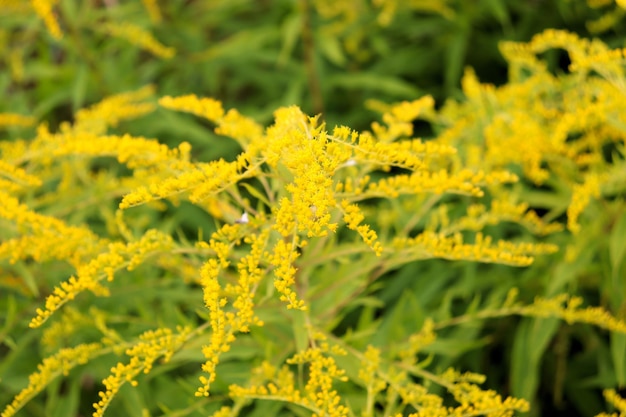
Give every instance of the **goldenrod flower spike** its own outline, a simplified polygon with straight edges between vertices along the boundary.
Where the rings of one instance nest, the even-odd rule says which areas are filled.
[[[29,385],[14,397],[12,402],[8,405],[0,415],[0,417],[12,417],[29,401],[36,395],[48,386],[52,380],[61,375],[67,376],[70,370],[78,365],[84,364],[93,358],[100,355],[103,351],[103,346],[97,342],[90,344],[81,344],[75,347],[62,349],[54,355],[44,359],[38,366],[38,370],[29,376]]]
[[[31,0],[31,4],[33,8],[37,14],[44,22],[49,32],[54,38],[58,40],[62,38],[62,32],[55,16],[54,15],[53,9],[58,2],[58,0]]]
[[[171,59],[176,54],[176,50],[172,47],[167,47],[154,38],[152,34],[146,30],[136,25],[129,22],[118,23],[110,22],[102,25],[101,30],[115,37],[118,37],[126,40],[132,44],[146,50],[156,56],[165,59]]]
[[[0,113],[0,128],[7,126],[14,126],[27,127],[31,126],[35,124],[36,120],[35,118],[30,116],[26,116],[14,113]]]

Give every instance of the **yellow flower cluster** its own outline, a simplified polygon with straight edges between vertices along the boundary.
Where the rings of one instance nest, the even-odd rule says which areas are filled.
[[[56,39],[62,39],[62,32],[53,11],[54,6],[58,3],[58,0],[31,0],[31,4],[33,8],[36,13],[44,22],[50,34]]]
[[[421,330],[417,333],[410,335],[408,343],[408,347],[401,350],[398,353],[399,358],[412,364],[415,360],[415,356],[425,347],[430,345],[435,342],[436,338],[435,327],[435,323],[431,318],[425,320]]]
[[[154,95],[154,86],[149,85],[134,91],[117,94],[109,97],[88,108],[79,110],[75,115],[75,122],[72,128],[72,131],[88,133],[95,135],[99,135],[105,132],[108,127],[116,127],[120,121],[137,118],[153,111],[155,107],[152,103],[145,101]]]
[[[568,221],[567,226],[572,233],[577,234],[580,230],[580,225],[578,222],[578,218],[590,201],[592,197],[598,199],[600,195],[601,177],[593,172],[585,176],[585,179],[583,183],[574,185],[571,202],[567,210]]]
[[[304,391],[305,397],[318,411],[312,417],[328,416],[333,417],[348,416],[349,412],[348,408],[340,403],[340,398],[337,392],[331,388],[334,380],[347,381],[348,379],[345,375],[345,371],[339,368],[336,363],[335,359],[324,354],[325,349],[321,348],[310,348],[302,352],[298,353],[286,362],[289,364],[308,364],[308,379]]]
[[[3,203],[0,207],[0,218],[6,219],[12,222],[15,226],[16,231],[20,233],[19,237],[9,238],[0,243],[0,259],[8,258],[11,263],[15,263],[19,260],[31,258],[38,262],[54,259],[65,260],[76,267],[106,245],[106,241],[99,238],[86,227],[71,226],[54,217],[43,215],[30,210],[25,204],[21,204],[18,199],[0,191],[0,199]]]
[[[516,243],[500,240],[494,245],[491,238],[479,232],[475,235],[474,243],[465,243],[461,234],[457,232],[451,236],[447,236],[429,231],[425,231],[414,238],[397,238],[393,240],[394,255],[405,262],[409,259],[414,260],[420,259],[437,258],[453,260],[470,260],[487,263],[498,263],[516,266],[526,266],[531,264],[533,260],[533,255],[554,253],[558,250],[557,246],[550,244]]]
[[[278,399],[307,407],[309,403],[306,399],[302,397],[301,393],[295,386],[295,376],[286,365],[279,370],[267,362],[263,362],[258,368],[253,369],[252,374],[252,380],[259,383],[247,388],[234,384],[229,387],[229,396],[232,398],[259,398]],[[263,385],[266,380],[268,382]]]
[[[208,396],[211,384],[215,379],[215,371],[221,354],[228,351],[235,338],[235,334],[239,332],[249,332],[251,325],[262,326],[263,322],[254,314],[254,297],[260,281],[266,273],[261,267],[261,261],[267,255],[264,249],[268,241],[269,229],[244,237],[239,224],[231,225],[226,224],[221,229],[214,233],[206,246],[214,252],[216,257],[208,260],[202,267],[200,272],[205,304],[209,311],[210,326],[212,331],[210,344],[203,347],[202,352],[207,360],[201,369],[209,375],[200,377],[201,386],[196,393],[197,396]],[[218,279],[221,271],[229,266],[232,246],[243,243],[250,245],[250,251],[246,256],[241,257],[237,265],[238,279],[236,284],[227,284],[223,289]],[[225,310],[230,303],[236,312]]]
[[[3,160],[0,160],[0,189],[5,190],[11,193],[15,193],[22,190],[23,188],[40,186],[42,182],[40,178],[36,176],[28,174],[23,168],[18,167]]]
[[[470,152],[458,156],[467,159],[460,165],[493,170],[520,166],[525,177],[538,185],[556,181],[562,187],[571,189],[573,197],[568,209],[568,229],[575,234],[580,230],[578,219],[591,198],[610,191],[604,188],[604,184],[614,184],[623,179],[607,160],[606,148],[620,147],[624,140],[624,111],[626,87],[624,66],[626,62],[623,49],[613,50],[598,40],[586,40],[566,31],[550,29],[536,35],[527,43],[503,42],[499,47],[509,63],[509,84],[499,87],[480,84],[473,70],[466,71],[462,84],[468,101],[464,103],[449,103],[436,118],[448,128],[437,140],[454,146],[462,143]],[[549,72],[547,66],[537,55],[553,48],[561,48],[567,51],[571,60],[570,74],[555,76]],[[535,224],[530,230],[537,230],[535,221],[528,218],[527,225]]]
[[[313,411],[313,417],[341,417],[349,415],[349,409],[341,403],[341,399],[333,386],[334,380],[348,381],[344,371],[337,366],[335,359],[327,355],[329,351],[335,354],[346,354],[340,349],[330,347],[328,343],[322,343],[321,347],[312,347],[296,354],[291,358],[287,360],[287,364],[308,364],[307,382],[302,392],[295,387],[293,373],[286,366],[276,373],[276,368],[267,363],[263,364],[253,372],[260,376],[261,381],[270,381],[264,385],[256,385],[246,388],[236,385],[231,385],[229,389],[231,397],[280,399],[280,400],[299,405]]]
[[[67,375],[71,369],[79,365],[84,364],[93,358],[100,355],[102,350],[102,345],[95,343],[90,344],[82,344],[75,347],[62,349],[54,355],[44,359],[42,363],[38,365],[38,371],[29,376],[29,385],[17,394],[9,405],[0,413],[0,417],[12,417],[32,398],[44,389],[52,380],[60,375]]]
[[[303,300],[299,299],[293,288],[295,281],[297,270],[294,263],[300,254],[297,248],[305,243],[300,241],[296,235],[291,241],[280,240],[276,243],[270,256],[269,261],[274,267],[274,274],[276,278],[274,281],[274,285],[280,295],[280,300],[287,303],[288,309],[307,310]]]
[[[167,177],[159,182],[154,182],[147,186],[141,186],[124,196],[119,206],[121,210],[161,199],[168,198],[173,198],[182,193],[188,192],[190,202],[199,203],[206,199],[223,191],[240,180],[254,175],[255,167],[247,168],[244,160],[232,162],[227,162],[221,159],[207,163],[189,164],[185,162],[179,163],[179,167],[186,166],[184,170],[172,177]],[[179,148],[182,154],[188,154],[189,146],[185,143]],[[164,157],[170,161],[172,156],[176,158],[176,154],[171,154]],[[155,143],[155,145],[162,146],[165,151],[168,147]],[[175,174],[180,170],[174,169]]]
[[[570,324],[575,323],[587,323],[613,332],[622,333],[626,333],[626,322],[617,318],[612,315],[602,307],[592,307],[582,308],[583,299],[580,297],[573,297],[567,294],[562,294],[551,298],[537,298],[531,305],[525,306],[519,309],[519,314],[537,317],[557,317],[565,321]]]
[[[330,222],[330,209],[336,206],[333,190],[332,176],[339,166],[349,159],[350,155],[349,151],[336,143],[330,142],[324,129],[324,125],[318,126],[316,118],[308,118],[296,107],[282,108],[275,112],[276,121],[274,125],[267,129],[267,142],[263,153],[269,166],[277,168],[279,163],[287,169],[292,179],[286,187],[292,198],[281,198],[276,216],[276,230],[286,237],[295,232],[305,232],[308,237],[316,237],[325,236],[329,230],[335,232],[337,225]]]
[[[508,183],[517,181],[517,176],[507,171],[496,171],[488,173],[481,171],[474,172],[470,170],[463,170],[455,174],[451,174],[444,169],[436,172],[424,171],[417,171],[409,175],[405,174],[396,175],[388,178],[384,178],[375,183],[370,183],[364,194],[369,197],[388,197],[395,198],[402,194],[409,194],[432,193],[438,194],[451,193],[482,197],[484,193],[480,186]]]
[[[161,22],[162,18],[161,11],[158,4],[158,0],[141,0],[144,6],[148,13],[153,24],[157,24]]]
[[[159,99],[159,104],[165,108],[187,112],[211,121],[217,125],[215,132],[235,139],[243,146],[260,137],[262,133],[262,127],[253,120],[242,115],[236,109],[231,109],[225,113],[221,103],[211,98],[199,98],[193,94],[189,95],[176,97],[166,96]],[[255,154],[250,149],[250,154]]]
[[[73,299],[83,291],[88,290],[97,295],[104,296],[110,295],[108,288],[102,285],[101,281],[106,278],[108,281],[112,281],[117,270],[124,268],[131,271],[144,261],[147,257],[156,255],[160,252],[170,250],[173,244],[172,237],[154,229],[153,229],[146,232],[139,240],[125,244],[120,242],[110,243],[106,252],[101,253],[87,263],[77,266],[77,274],[53,289],[53,293],[46,298],[44,310],[40,308],[36,309],[37,316],[31,320],[30,327],[39,327],[57,310],[69,301]]]
[[[54,351],[66,345],[73,335],[79,334],[81,329],[94,328],[100,327],[99,324],[104,323],[107,313],[92,306],[85,314],[69,305],[62,312],[59,318],[44,329],[43,334],[41,338],[42,344],[48,351]]]
[[[237,265],[238,276],[238,280],[236,285],[227,284],[225,288],[225,293],[234,299],[233,306],[237,311],[235,317],[227,317],[227,321],[231,322],[235,331],[244,332],[249,332],[249,325],[262,326],[263,322],[254,314],[254,298],[256,290],[261,280],[266,272],[260,266],[269,235],[269,229],[265,229],[257,235],[246,236],[243,240],[245,243],[250,245],[250,252],[245,256],[241,258]]]
[[[124,39],[133,44],[149,52],[158,57],[165,59],[170,59],[176,54],[176,50],[172,47],[167,47],[154,38],[149,32],[139,26],[128,22],[120,23],[109,22],[102,25],[99,29],[112,36]]]
[[[364,380],[371,386],[375,382],[378,388],[386,389],[387,399],[399,396],[403,405],[407,405],[419,411],[408,415],[416,417],[439,417],[476,415],[499,416],[513,416],[516,411],[523,412],[529,409],[528,401],[511,397],[503,398],[494,391],[490,390],[483,390],[477,385],[485,382],[485,376],[473,373],[466,373],[462,374],[450,368],[441,375],[436,375],[424,370],[420,367],[413,366],[411,359],[396,363],[391,363],[387,372],[382,372],[380,368],[380,350],[370,347],[361,355],[362,365],[358,377]],[[459,405],[453,406],[445,405],[442,396],[430,393],[425,386],[414,382],[408,372],[414,376],[423,378],[445,388],[454,398]],[[373,415],[374,397],[377,391],[368,388],[368,403],[363,415],[368,416]],[[433,323],[427,323],[421,333],[428,339],[427,333],[432,333]],[[374,377],[377,373],[381,375],[380,379]],[[396,365],[401,369],[396,371]],[[398,417],[403,415],[399,412]]]
[[[35,118],[30,116],[26,116],[14,113],[0,113],[0,128],[7,126],[20,126],[25,127],[32,126],[35,122]]]
[[[116,393],[127,382],[134,386],[138,384],[135,377],[141,373],[149,373],[154,363],[159,357],[163,357],[162,362],[168,362],[174,353],[179,350],[188,339],[191,332],[189,328],[178,327],[175,335],[171,329],[165,328],[161,328],[144,332],[139,338],[140,341],[126,350],[126,354],[131,357],[129,364],[119,363],[111,369],[111,374],[101,382],[105,387],[105,391],[98,392],[101,400],[93,404],[95,410],[92,417],[102,417]]]
[[[493,390],[482,390],[475,384],[480,384],[484,382],[484,376],[470,373],[461,374],[451,368],[442,375],[442,378],[452,384],[447,387],[449,391],[460,405],[449,411],[451,415],[457,416],[466,415],[479,415],[484,414],[489,416],[494,415],[505,417],[509,416],[513,416],[516,411],[523,412],[529,411],[530,407],[529,403],[525,400],[511,397],[503,398]]]
[[[411,122],[423,114],[432,112],[434,105],[434,99],[427,95],[411,102],[406,101],[395,104],[387,108],[377,105],[375,106],[384,108],[383,121],[387,126],[383,126],[376,122],[372,123],[372,130],[379,142],[388,143],[402,137],[410,137],[413,133],[413,126]],[[370,102],[370,106],[374,103]]]
[[[377,393],[382,391],[387,387],[387,383],[382,378],[378,378],[376,375],[379,369],[381,360],[380,355],[380,350],[370,345],[368,345],[364,353],[359,370],[358,377],[360,379],[366,384],[368,400],[368,407],[365,408],[371,412],[373,405],[373,400]]]
[[[451,223],[447,213],[447,205],[440,205],[438,209],[434,211],[428,225],[428,230],[437,231],[445,235],[449,235],[464,230],[479,231],[488,225],[494,225],[504,222],[512,222],[517,223],[523,226],[533,233],[539,235],[545,235],[557,232],[563,230],[563,226],[559,223],[546,223],[539,217],[535,211],[529,209],[528,203],[522,203],[516,204],[511,201],[509,197],[504,194],[493,200],[492,200],[489,208],[482,204],[473,204],[468,207],[466,215]]]
[[[619,395],[615,390],[611,389],[603,390],[603,396],[605,397],[606,401],[612,404],[619,411],[619,415],[616,413],[610,414],[601,413],[595,417],[622,417],[626,415],[626,399]]]
[[[220,264],[216,259],[212,258],[207,261],[202,267],[200,272],[205,304],[209,310],[210,324],[212,329],[211,340],[211,344],[203,347],[202,352],[207,360],[202,367],[203,371],[208,374],[208,377],[201,376],[200,381],[202,385],[196,392],[195,396],[208,396],[211,383],[216,379],[215,370],[219,361],[219,355],[224,352],[230,350],[230,345],[235,338],[232,329],[227,328],[226,314],[223,308],[228,301],[221,293],[221,287],[218,281],[218,276],[220,272]]]
[[[342,208],[344,212],[343,219],[349,229],[357,231],[363,240],[374,252],[378,256],[382,255],[383,249],[382,245],[378,240],[377,233],[371,229],[369,225],[360,223],[366,218],[356,204],[351,204],[346,200],[342,200]]]

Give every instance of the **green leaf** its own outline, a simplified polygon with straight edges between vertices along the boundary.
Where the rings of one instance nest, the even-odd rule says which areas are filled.
[[[504,3],[500,0],[485,0],[486,5],[489,10],[493,16],[497,19],[500,24],[504,27],[508,26],[510,22],[509,15]]]
[[[468,45],[468,41],[472,31],[468,28],[461,26],[452,35],[452,37],[448,43],[445,58],[444,82],[445,92],[449,95],[454,91],[461,77],[462,72]]]
[[[292,327],[296,346],[296,350],[299,352],[306,350],[308,348],[309,344],[308,332],[306,322],[306,316],[307,312],[299,310],[291,310],[291,314],[293,319],[292,323]]]
[[[266,195],[265,195],[261,192],[255,187],[247,183],[243,182],[239,182],[238,184],[246,189],[251,195],[259,200],[264,203],[266,207],[271,207],[271,205]]]
[[[624,213],[614,226],[609,239],[609,256],[611,265],[613,282],[617,282],[619,278],[620,266],[622,265],[626,251],[626,213]]]
[[[554,336],[560,324],[559,319],[533,319],[528,318],[523,319],[517,330],[514,341],[511,359],[511,374],[510,378],[511,390],[513,396],[526,399],[533,403],[539,386],[539,382],[541,359],[549,343]]]
[[[278,63],[279,66],[284,66],[293,52],[296,43],[300,35],[302,28],[302,15],[299,13],[294,13],[286,18],[281,28],[282,40],[282,46],[279,54]]]
[[[340,67],[344,67],[347,61],[347,59],[343,52],[341,44],[338,39],[334,36],[329,35],[323,32],[318,32],[317,41],[317,45],[320,49],[321,53],[331,62],[336,65]]]
[[[624,334],[611,333],[611,343],[610,341],[611,354],[613,361],[615,376],[617,380],[617,384],[620,386],[626,386],[626,335]]]
[[[51,413],[50,416],[55,417],[62,417],[78,415],[78,411],[80,399],[81,382],[79,378],[74,378],[69,381],[69,392],[65,395],[59,396],[58,401]]]
[[[401,98],[415,98],[421,95],[421,91],[411,84],[404,81],[399,78],[369,73],[355,73],[353,74],[339,74],[329,77],[326,81],[331,88],[343,88],[349,90],[362,90],[387,94]]]
[[[83,64],[78,67],[74,80],[72,91],[72,107],[74,114],[81,108],[85,105],[85,98],[88,84],[88,80],[89,70],[87,65]]]

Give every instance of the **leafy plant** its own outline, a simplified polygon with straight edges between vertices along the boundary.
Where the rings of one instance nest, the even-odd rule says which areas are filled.
[[[606,415],[600,390],[621,415],[626,412],[618,389],[626,379],[623,270],[624,238],[624,51],[561,30],[545,30],[527,43],[503,41],[499,48],[509,67],[506,85],[481,84],[473,69],[464,70],[461,94],[454,91],[476,23],[492,14],[508,35],[533,29],[513,22],[534,6],[485,1],[471,7],[465,2],[280,2],[270,8],[260,2],[189,3],[188,9],[173,1],[162,7],[151,1],[96,7],[63,1],[31,3],[42,20],[21,33],[4,32],[9,45],[4,86],[20,90],[13,112],[0,114],[6,138],[0,145],[0,284],[3,288],[0,374],[2,417],[14,415],[239,415],[510,415],[528,410],[533,415],[563,412]],[[432,82],[432,96],[403,79],[402,49],[396,61],[384,62],[401,36],[430,36],[456,26],[450,50],[443,83]],[[89,98],[133,87],[163,73],[158,101],[153,85],[114,95],[83,109]],[[352,97],[382,118],[364,127],[371,114],[343,101],[346,90],[365,92]],[[598,31],[580,3],[566,17]],[[242,29],[237,19],[268,11],[258,29]],[[190,16],[198,16],[197,26],[178,31],[164,30]],[[220,40],[203,52],[199,28]],[[276,63],[298,75],[286,82],[268,63]],[[9,28],[23,25],[31,16],[16,13],[7,20]],[[242,111],[224,109],[222,102],[243,100]],[[58,41],[40,41],[43,24]],[[113,61],[95,60],[97,50],[113,54]],[[444,91],[451,96],[441,108],[435,104]],[[290,100],[323,115],[310,116]],[[408,23],[418,16],[425,24],[417,29]],[[97,36],[115,41],[95,47]],[[81,76],[78,63],[92,56]],[[207,90],[223,100],[202,97]],[[163,44],[144,27],[153,27]]]

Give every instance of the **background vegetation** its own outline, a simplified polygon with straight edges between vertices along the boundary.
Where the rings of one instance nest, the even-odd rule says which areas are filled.
[[[276,108],[296,104],[308,115],[320,114],[330,133],[336,124],[364,131],[395,103],[433,96],[434,104],[408,120],[413,135],[458,149],[445,167],[453,173],[462,167],[511,171],[521,178],[515,185],[487,187],[484,200],[448,193],[437,199],[369,200],[362,204],[369,224],[384,238],[415,236],[427,230],[453,230],[480,203],[487,214],[496,212],[493,201],[525,205],[521,211],[484,219],[479,230],[494,238],[557,245],[559,252],[538,255],[532,265],[524,267],[425,256],[421,259],[389,260],[379,272],[376,263],[364,264],[377,279],[330,298],[322,282],[313,301],[321,328],[339,344],[364,353],[370,343],[394,360],[392,345],[407,342],[430,318],[441,325],[434,343],[425,343],[417,364],[438,374],[451,367],[486,375],[484,387],[531,402],[530,415],[595,415],[610,408],[601,391],[626,385],[626,336],[588,315],[568,316],[560,310],[501,310],[510,291],[516,287],[521,305],[532,305],[536,297],[580,296],[584,306],[600,306],[622,320],[626,312],[625,294],[626,214],[624,206],[626,120],[619,109],[626,108],[623,53],[604,62],[582,39],[600,38],[610,49],[626,47],[625,10],[621,2],[569,0],[549,1],[367,1],[363,0],[305,1],[11,1],[0,2],[0,112],[28,116],[19,123],[2,120],[2,159],[11,162],[29,157],[9,154],[10,145],[35,136],[41,122],[53,133],[80,122],[79,111],[112,95],[154,85],[131,104],[154,106],[158,97],[191,94],[216,99],[265,126],[272,125]],[[28,235],[6,214],[0,222],[0,408],[11,403],[43,360],[61,349],[105,337],[131,339],[147,329],[206,321],[201,284],[190,278],[205,260],[199,255],[163,275],[155,263],[147,262],[125,281],[113,283],[114,298],[80,297],[65,307],[57,321],[76,323],[74,330],[31,329],[27,325],[56,286],[75,272],[68,262],[12,258],[10,241]],[[274,365],[307,346],[294,329],[301,325],[278,302],[264,306],[265,327],[241,337],[219,367],[214,397],[195,399],[205,339],[193,340],[167,364],[158,366],[134,388],[124,387],[111,404],[110,415],[208,415],[227,404],[228,384],[249,382],[252,368],[274,358]],[[129,168],[102,155],[83,161],[14,164],[47,179],[42,189],[27,189],[14,194],[33,211],[89,228],[99,238],[120,238],[115,214],[121,198],[140,183],[112,183],[128,175]],[[191,143],[193,161],[232,160],[245,146],[213,132],[216,122],[161,108],[106,123],[109,134],[143,136],[175,148],[185,141]],[[19,412],[29,416],[90,415],[110,369],[119,360],[111,352],[54,380]],[[200,208],[184,200],[179,206],[170,203],[133,212],[125,219],[133,236],[153,227],[176,239],[182,252],[240,214],[220,217],[205,206]],[[276,402],[234,402],[243,415],[310,415],[303,409]],[[349,371],[351,382],[339,386],[338,391],[355,413],[368,409],[356,379],[359,363],[337,361]],[[580,38],[547,37],[545,49],[536,41],[530,53],[541,65],[503,41],[527,42],[548,28],[565,29]],[[318,276],[347,277],[355,258],[339,259],[313,270]],[[398,401],[377,394],[373,415],[416,412],[412,408],[385,407]],[[564,128],[564,149],[542,145]],[[388,172],[371,171],[378,178],[405,173],[397,167]],[[428,387],[449,402],[442,387]],[[292,350],[280,351],[280,344],[293,343]],[[526,213],[536,213],[541,221],[530,221]],[[542,151],[534,160],[528,148]],[[569,125],[558,124],[568,115]],[[243,194],[254,202],[259,196]]]

